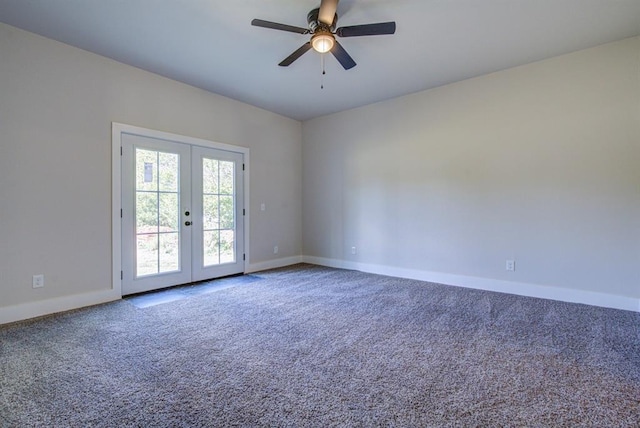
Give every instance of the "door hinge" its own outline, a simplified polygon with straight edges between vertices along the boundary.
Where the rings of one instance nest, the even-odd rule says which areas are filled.
[[[121,208],[120,212],[121,210],[120,215],[121,213],[121,218],[123,218],[123,211]]]
[[[245,171],[245,165],[243,162],[242,166],[242,170]]]
[[[244,208],[243,210],[243,216],[245,216],[246,215],[245,210]]]
[[[246,254],[243,254],[243,261],[246,260]]]
[[[123,272],[121,269],[121,280],[123,280]]]
[[[123,149],[121,145],[121,151],[120,149],[121,155],[122,157],[123,154]]]

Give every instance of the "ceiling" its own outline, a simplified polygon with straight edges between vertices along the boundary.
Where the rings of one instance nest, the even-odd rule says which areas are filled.
[[[326,56],[326,75],[322,79],[320,55],[311,50],[287,68],[276,65],[308,40],[308,36],[250,26],[253,17],[306,28],[306,13],[319,6],[320,0],[0,0],[0,21],[179,81],[299,120],[304,120],[438,86],[640,34],[640,0],[341,0],[338,7],[339,26],[343,26],[395,20],[397,24],[396,35],[338,39],[359,65],[346,72],[330,54]]]

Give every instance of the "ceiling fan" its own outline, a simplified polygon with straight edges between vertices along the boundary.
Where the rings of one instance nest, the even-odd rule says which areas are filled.
[[[285,67],[291,64],[312,48],[320,53],[331,52],[346,71],[357,65],[352,58],[335,38],[336,35],[340,37],[350,37],[395,34],[396,25],[395,21],[342,27],[336,29],[338,18],[336,12],[339,0],[321,0],[321,6],[310,11],[307,16],[308,28],[304,28],[257,19],[253,19],[251,23],[254,26],[303,34],[311,34],[311,39],[278,64]]]

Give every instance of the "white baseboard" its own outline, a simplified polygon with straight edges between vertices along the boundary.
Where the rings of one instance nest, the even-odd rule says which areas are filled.
[[[303,262],[317,265],[354,270],[382,275],[418,280],[448,285],[534,297],[631,311],[640,313],[640,299],[603,293],[499,280],[401,268],[310,256],[294,256],[290,257],[249,264],[246,273],[250,273],[287,266]],[[104,303],[121,299],[119,290],[111,289],[68,296],[4,307],[0,307],[0,324],[4,324],[55,313]]]
[[[44,300],[24,303],[16,305],[4,307],[0,307],[0,325],[56,313],[104,303],[121,299],[121,291],[117,289],[110,289],[101,291],[60,297]],[[302,262],[302,256],[295,256],[251,264],[248,267],[246,273],[250,273],[270,269],[288,266]]]
[[[282,258],[263,262],[253,263],[249,264],[248,268],[246,273],[251,273],[259,271],[277,268],[283,267],[295,264],[302,263],[303,259],[303,256],[294,256],[292,257]]]
[[[0,324],[4,324],[24,320],[41,316],[104,303],[121,299],[121,294],[116,290],[110,289],[108,290],[86,293],[31,302],[5,307],[0,307]]]
[[[448,285],[540,298],[617,309],[640,312],[640,299],[610,294],[588,291],[500,280],[409,269],[380,265],[360,263],[342,260],[308,256],[303,256],[303,262],[330,267],[354,270],[383,275],[424,281]]]

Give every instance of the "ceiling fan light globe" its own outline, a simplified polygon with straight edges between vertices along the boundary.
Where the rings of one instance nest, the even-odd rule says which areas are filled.
[[[324,53],[329,52],[333,48],[334,44],[334,39],[332,35],[324,34],[318,34],[313,37],[311,41],[313,49],[320,53]]]

